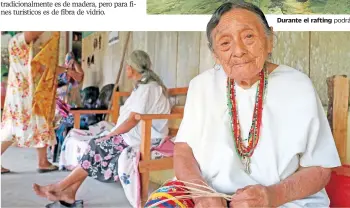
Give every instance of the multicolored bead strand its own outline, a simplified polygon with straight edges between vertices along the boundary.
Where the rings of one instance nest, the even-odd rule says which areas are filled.
[[[252,123],[249,134],[247,139],[242,139],[238,115],[236,99],[236,95],[235,82],[233,79],[227,78],[227,96],[229,112],[231,119],[231,124],[235,146],[236,151],[245,167],[245,171],[250,175],[250,168],[249,166],[250,162],[250,158],[253,154],[256,147],[259,141],[263,107],[263,103],[265,99],[268,80],[268,73],[266,67],[260,72],[260,78],[257,89],[255,101],[255,105],[253,114]],[[247,146],[244,145],[244,141],[248,142]]]

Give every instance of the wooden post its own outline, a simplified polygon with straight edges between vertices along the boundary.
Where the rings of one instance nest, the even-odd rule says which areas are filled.
[[[73,113],[74,121],[74,128],[76,129],[80,129],[80,114],[79,113],[75,113],[74,115]]]
[[[113,92],[112,95],[111,100],[110,102],[112,103],[111,110],[112,110],[111,121],[116,124],[117,124],[118,116],[119,118],[120,104],[120,93],[118,92]],[[113,95],[114,93],[114,97]]]
[[[118,91],[120,90],[119,87],[119,82],[124,65],[124,61],[128,47],[131,34],[130,30],[127,34],[127,37],[125,43],[124,42],[123,52],[120,64],[119,70],[118,72],[116,81],[114,87],[113,92],[111,96],[111,101],[109,103],[108,109],[111,110],[112,108],[112,103],[113,105],[112,99],[114,98],[114,94]],[[108,122],[109,116],[109,115],[106,115],[106,119]],[[115,116],[114,118],[111,119],[115,119]]]
[[[141,147],[140,151],[141,155],[141,161],[149,161],[151,158],[150,150],[151,146],[151,132],[152,120],[142,120],[141,122],[142,134]],[[141,186],[141,205],[143,208],[148,198],[149,180],[149,171],[141,173],[140,172]]]
[[[337,148],[342,164],[345,164],[347,157],[347,134],[348,118],[349,96],[349,79],[344,75],[338,75],[327,78],[328,92],[328,96],[329,100],[327,116],[332,130],[333,135]]]

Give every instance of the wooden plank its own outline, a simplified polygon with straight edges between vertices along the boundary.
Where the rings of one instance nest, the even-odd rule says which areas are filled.
[[[272,61],[277,64],[281,64],[290,66],[299,70],[308,75],[309,75],[309,32],[275,32],[276,37],[274,39],[274,46],[272,56]]]
[[[349,90],[349,79],[345,76],[341,76],[337,75],[339,76],[334,76],[327,79],[328,89],[329,103],[328,108],[327,115],[332,131],[333,135],[337,148],[342,163],[345,163],[347,158],[347,132],[348,122]]]
[[[91,49],[90,48],[90,38],[85,38],[83,39],[82,40],[82,51],[81,66],[84,71],[84,79],[82,84],[84,89],[85,85],[86,87],[86,83],[89,78],[87,62],[88,53],[89,54]]]
[[[201,35],[200,48],[200,60],[199,73],[201,73],[209,69],[213,68],[215,61],[213,57],[212,53],[208,46],[208,40],[206,34],[206,32],[201,32],[200,35]]]
[[[80,129],[80,115],[78,112],[77,114],[73,114],[74,122],[74,128],[76,129]]]
[[[133,38],[132,49],[135,50],[142,50],[146,52],[147,52],[150,57],[152,63],[154,63],[155,59],[155,48],[156,36],[156,32],[147,32],[140,31],[136,32],[133,32]],[[132,52],[131,50],[130,53]]]
[[[154,65],[153,69],[162,79],[165,85],[169,88],[176,87],[176,67],[177,59],[176,55],[178,46],[177,43],[177,32],[156,32],[155,51],[155,56]]]
[[[169,95],[172,96],[183,94],[185,95],[186,93],[187,95],[188,87],[184,87],[182,88],[168,88]],[[119,96],[126,97],[130,96],[131,94],[131,92],[117,92]]]
[[[102,87],[107,84],[114,84],[117,77],[118,72],[121,58],[122,54],[123,42],[122,35],[120,32],[119,35],[120,41],[117,43],[110,46],[108,46],[108,32],[105,32],[101,37],[101,41],[104,45],[103,50],[103,56],[99,57],[103,62],[104,63],[100,65],[101,67],[100,71],[103,73],[102,79],[100,83],[101,87]]]
[[[169,128],[169,136],[175,137],[177,135],[178,129],[179,128]]]
[[[146,32],[146,51],[148,54],[151,60],[152,65],[152,69],[156,69],[154,67],[155,59],[156,61],[155,44],[156,42],[160,40],[157,40],[157,35],[156,37],[157,32],[153,32],[153,31],[151,32]]]
[[[103,86],[104,78],[107,77],[112,77],[113,70],[109,67],[107,71],[103,65],[110,65],[110,62],[106,61],[105,54],[108,58],[108,55],[111,56],[111,54],[108,49],[110,48],[106,46],[107,36],[107,32],[95,32],[82,40],[82,67],[84,71],[84,78],[82,86],[85,88],[91,86],[96,86],[100,87]],[[94,41],[97,40],[98,41],[101,35],[101,49],[97,43],[96,49],[94,46]],[[91,63],[92,56],[95,62]],[[88,63],[89,59],[90,61],[90,66]]]
[[[139,120],[142,119],[141,124],[141,136],[142,134],[141,143],[141,147],[140,151],[141,155],[141,160],[145,161],[151,159],[150,151],[151,145],[151,132],[152,120],[149,119],[149,116],[151,115],[140,115],[140,117],[135,116],[135,118]],[[143,119],[143,117],[144,116],[147,118],[145,119]]]
[[[94,57],[94,64],[92,64],[94,69],[94,73],[93,76],[96,80],[95,82],[97,86],[101,89],[105,84],[114,83],[116,78],[116,74],[113,73],[119,69],[115,69],[111,70],[110,68],[106,69],[104,66],[105,62],[104,60],[106,54],[110,54],[110,47],[108,44],[108,32],[98,32],[91,36],[95,36],[94,40],[92,41],[96,41],[97,45],[97,47],[95,48],[93,53]],[[110,82],[108,78],[110,78],[113,77],[114,81]],[[99,44],[99,39],[101,39],[101,44]],[[94,42],[91,42],[92,46]]]
[[[137,32],[133,32],[133,37],[132,50],[142,50],[146,51],[147,50],[146,37],[147,39],[146,32],[142,31],[135,31]]]
[[[60,33],[59,48],[59,55],[58,64],[62,66],[63,64],[64,66],[65,61],[65,57],[69,49],[68,50],[67,44],[69,37],[67,36],[69,33],[65,31],[61,31]]]
[[[310,61],[311,73],[310,71],[311,78],[323,104],[326,105],[328,101],[327,94],[327,86],[324,81],[329,77],[336,75],[345,75],[350,78],[350,55],[349,51],[350,47],[350,32],[311,32],[311,48],[310,55],[311,53]]]
[[[178,113],[183,114],[184,112],[184,106],[174,106],[171,111],[171,113]]]
[[[183,87],[188,86],[191,79],[198,75],[199,71],[200,38],[201,32],[179,32],[178,35],[177,69],[177,80],[176,87]],[[185,102],[185,99],[186,98],[182,97],[178,99],[176,104],[181,104],[182,106]]]
[[[120,111],[120,94],[122,93],[118,92],[116,92],[115,91],[114,96],[112,99],[112,107],[111,105],[112,115],[107,119],[110,119],[113,123],[117,124],[117,122],[119,117]]]
[[[149,121],[159,119],[170,119],[168,120],[175,119],[181,119],[183,116],[183,114],[179,113],[175,113],[173,114],[136,114],[135,117],[136,120]]]
[[[127,97],[131,95],[131,92],[117,92],[115,93],[119,95],[117,96],[123,97]]]
[[[123,49],[125,42],[126,44],[127,34],[129,32],[119,32],[120,39],[119,43],[116,43],[119,45],[117,49],[116,50],[118,51],[117,55],[114,55],[114,58],[116,58],[119,60],[115,62],[114,63],[113,69],[115,73],[115,76],[113,76],[114,81],[111,83],[114,83],[115,79],[116,78],[118,69],[117,69],[120,64],[121,59],[122,55],[122,47]],[[126,79],[126,62],[125,61],[124,65],[121,75],[120,84],[120,91],[126,91],[128,92],[132,90],[133,89],[133,85],[131,81]],[[131,34],[131,36],[127,48],[125,60],[126,61],[129,57],[130,53],[132,53],[133,49],[133,40],[135,35],[133,31]]]
[[[166,157],[168,158],[156,159],[158,160],[140,161],[139,164],[139,172],[142,173],[152,171],[162,170],[171,169],[173,168],[173,158],[171,157]]]
[[[131,53],[135,50],[142,50],[146,52],[147,52],[150,57],[152,64],[152,66],[154,66],[154,62],[156,58],[155,53],[156,32],[148,32],[139,31],[135,32],[132,32],[132,37],[128,47],[127,55],[127,59]],[[133,87],[132,83],[131,81],[126,79],[125,72],[125,66],[123,70],[121,81],[121,90],[126,91],[131,91]],[[124,42],[125,42],[126,34],[126,32],[121,32],[122,35],[124,40],[120,40]]]
[[[141,139],[141,146],[140,150],[141,158],[140,162],[145,161],[149,161],[151,158],[150,147],[151,149],[151,132],[152,120],[145,120],[141,121],[141,130],[142,134]],[[149,184],[149,172],[143,172],[145,173],[140,173],[141,181],[141,199],[142,207],[147,200]]]
[[[169,95],[171,96],[182,95],[180,94],[184,95],[187,94],[188,90],[188,87],[181,87],[179,88],[172,88],[168,89]]]
[[[112,97],[114,97],[114,94],[118,92],[116,91],[120,91],[121,81],[121,76],[123,69],[125,69],[127,61],[126,58],[128,47],[131,37],[131,32],[127,32],[126,34],[126,38],[123,45],[122,52],[121,60],[119,65],[116,80],[114,83],[114,85],[112,93]],[[117,107],[112,107],[112,105],[113,101],[111,102],[109,102],[108,109],[114,109]],[[113,121],[118,118],[116,117],[119,115],[119,111],[118,114],[114,114],[112,115],[113,117],[112,119]],[[117,100],[116,99],[118,105],[119,103],[120,94],[117,96],[115,96]],[[109,119],[109,115],[108,114],[106,118],[107,120]]]
[[[145,203],[146,203],[148,198],[149,182],[149,177],[150,173],[148,172],[143,172],[145,173],[140,173],[141,183],[141,207],[144,207]]]

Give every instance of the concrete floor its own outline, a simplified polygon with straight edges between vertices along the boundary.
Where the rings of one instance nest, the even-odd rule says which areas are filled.
[[[56,182],[65,177],[70,172],[55,172],[40,174],[36,172],[37,164],[36,152],[35,149],[26,149],[11,147],[4,155],[1,162],[7,168],[11,169],[13,173],[1,175],[1,207],[8,208],[34,208],[45,207],[50,201],[36,196],[32,189],[32,184],[36,183],[45,185],[51,183]],[[126,208],[131,207],[125,196],[123,189],[120,183],[111,183],[109,184],[100,182],[89,177],[83,184],[78,192],[77,199],[81,199],[84,200],[84,207],[91,208],[100,208],[111,207]]]

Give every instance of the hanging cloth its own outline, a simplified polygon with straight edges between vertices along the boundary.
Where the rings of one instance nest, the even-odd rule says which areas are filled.
[[[46,43],[42,49],[33,59],[31,63],[31,69],[32,79],[35,87],[33,99],[33,113],[34,113],[40,116],[43,116],[49,125],[52,125],[54,117],[55,111],[56,99],[57,81],[56,68],[58,64],[59,50],[59,46],[60,32],[53,32],[52,38]]]

